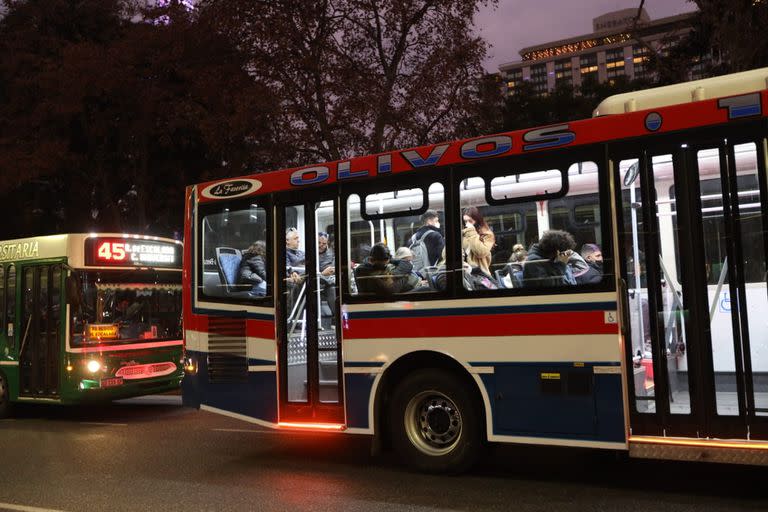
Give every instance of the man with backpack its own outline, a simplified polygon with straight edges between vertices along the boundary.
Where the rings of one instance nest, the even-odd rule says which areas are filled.
[[[430,209],[423,213],[421,217],[422,225],[414,234],[409,241],[409,249],[413,254],[413,258],[412,262],[414,271],[424,275],[423,270],[427,267],[438,265],[445,243],[444,238],[440,230],[440,224],[439,215],[437,211]]]

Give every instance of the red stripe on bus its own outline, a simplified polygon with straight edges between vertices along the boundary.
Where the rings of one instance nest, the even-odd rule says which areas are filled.
[[[618,334],[618,325],[605,322],[604,311],[594,312],[529,313],[506,315],[431,317],[384,319],[350,319],[344,330],[344,339],[364,338],[396,338],[441,337],[494,336],[557,335]]]
[[[265,320],[247,320],[246,332],[248,337],[261,338],[273,340],[276,336],[275,327],[274,322]]]

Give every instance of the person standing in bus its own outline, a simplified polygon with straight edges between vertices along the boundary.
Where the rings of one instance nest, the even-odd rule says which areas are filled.
[[[533,244],[530,249],[523,268],[523,282],[525,287],[560,287],[566,285],[575,285],[576,281],[568,263],[573,253],[576,242],[570,233],[558,230],[545,231],[538,243]]]
[[[440,229],[439,215],[437,211],[429,209],[421,215],[422,226],[413,234],[408,243],[408,247],[413,255],[412,262],[415,271],[424,276],[424,269],[427,267],[432,267],[438,264],[441,253],[445,245],[445,241]]]
[[[262,297],[266,295],[266,289],[267,275],[265,258],[266,254],[266,245],[264,241],[256,241],[242,253],[242,257],[238,273],[238,283],[252,285],[251,294]]]
[[[495,244],[495,235],[484,219],[477,207],[470,207],[464,210],[463,215],[464,228],[462,230],[462,250],[464,259],[471,267],[479,269],[484,274],[489,277],[491,276],[490,267],[492,255],[491,252]]]
[[[329,233],[320,231],[318,234],[318,260],[317,265],[320,276],[321,288],[321,293],[325,298],[331,313],[331,317],[335,318],[336,283],[335,274],[335,258],[333,250],[329,246]]]

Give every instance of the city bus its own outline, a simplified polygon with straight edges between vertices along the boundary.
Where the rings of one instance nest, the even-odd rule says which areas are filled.
[[[423,471],[456,472],[476,462],[489,442],[615,449],[635,457],[765,464],[768,460],[768,311],[766,264],[768,213],[766,173],[768,68],[610,97],[600,104],[590,119],[197,184],[187,188],[184,265],[185,378],[181,386],[184,404],[281,431],[320,431],[372,436],[374,448],[393,449],[404,462]],[[431,221],[443,250],[440,260],[414,268],[414,236]]]
[[[179,389],[183,374],[181,304],[181,242],[165,238],[109,233],[92,234],[66,234],[0,241],[0,417],[9,415],[13,403],[71,404],[106,401]]]

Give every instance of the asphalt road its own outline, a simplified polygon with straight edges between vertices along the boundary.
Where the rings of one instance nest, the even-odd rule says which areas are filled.
[[[22,407],[13,419],[0,420],[0,510],[47,511],[287,511],[425,511],[429,510],[570,512],[575,511],[768,511],[767,468],[763,468],[623,459],[605,452],[506,446],[495,447],[477,469],[458,478],[414,473],[400,466],[393,457],[371,457],[368,438],[331,434],[281,435],[234,419],[180,407],[179,396],[159,396],[133,399],[103,407]]]

